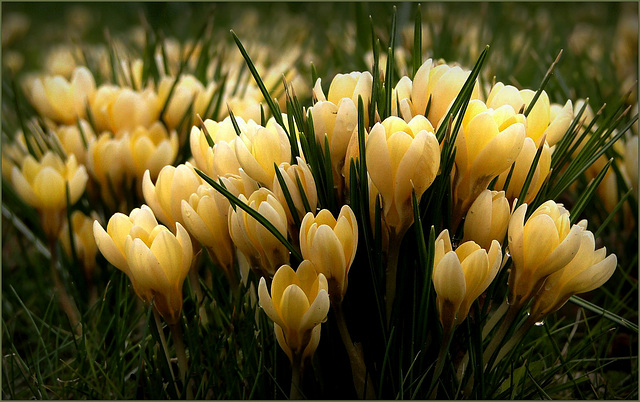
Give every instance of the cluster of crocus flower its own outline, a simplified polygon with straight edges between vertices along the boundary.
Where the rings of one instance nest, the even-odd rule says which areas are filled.
[[[388,322],[393,311],[400,247],[415,218],[414,199],[419,204],[438,177],[445,175],[441,159],[454,121],[459,128],[454,141],[455,155],[445,189],[450,196],[451,223],[435,240],[433,266],[422,267],[431,273],[440,323],[448,335],[471,315],[471,306],[486,291],[510,258],[509,303],[518,310],[531,302],[531,314],[538,320],[559,309],[572,295],[592,290],[607,281],[616,268],[616,257],[596,248],[586,220],[571,226],[569,211],[552,200],[546,201],[527,217],[527,203],[534,203],[550,173],[553,153],[574,118],[573,104],[553,105],[543,90],[533,106],[534,92],[496,82],[484,100],[475,82],[463,115],[448,114],[471,71],[428,59],[411,78],[403,76],[392,90],[391,115],[382,117],[372,108],[373,76],[366,71],[335,75],[325,96],[320,78],[314,84],[312,105],[305,109],[295,131],[287,115],[267,117],[255,113],[258,95],[239,100],[252,104],[243,108],[233,96],[225,94],[231,114],[221,119],[208,117],[218,83],[204,84],[191,75],[161,77],[157,85],[143,83],[139,62],[129,73],[136,89],[107,83],[97,87],[89,69],[77,67],[70,82],[61,77],[36,78],[27,85],[29,98],[51,129],[64,156],[48,151],[38,160],[20,148],[6,150],[15,166],[3,159],[3,170],[20,196],[41,213],[43,230],[51,240],[59,236],[66,208],[77,202],[87,188],[92,198],[101,197],[114,213],[107,221],[106,230],[96,217],[91,227],[97,248],[109,262],[127,275],[136,294],[174,327],[181,320],[184,280],[192,274],[191,286],[199,287],[198,254],[202,245],[235,289],[239,286],[240,260],[246,261],[257,278],[258,303],[273,322],[275,339],[298,371],[319,347],[321,326],[333,308],[339,326],[344,321],[341,305],[348,293],[349,273],[353,268],[363,227],[375,227],[375,212],[378,205],[383,253],[388,267],[385,273]],[[96,248],[87,242],[88,218],[75,212],[62,235],[72,241],[87,272],[94,268]],[[349,186],[354,182],[367,182],[370,216],[356,215],[349,204]],[[349,352],[357,391],[365,387],[362,356]],[[130,191],[144,199],[144,204],[130,211],[124,200]],[[350,178],[352,163],[366,164],[366,177]],[[318,172],[309,149],[323,153],[325,172]],[[346,326],[339,328],[347,349],[353,348]],[[174,167],[179,152],[192,154]],[[330,178],[333,187],[325,195],[320,191]],[[448,135],[439,141],[436,133],[445,126]],[[324,204],[327,196],[338,203],[337,208]]]

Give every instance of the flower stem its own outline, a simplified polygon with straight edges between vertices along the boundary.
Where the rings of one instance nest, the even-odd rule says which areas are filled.
[[[178,365],[180,374],[180,378],[187,392],[187,399],[193,399],[193,391],[191,381],[188,385],[186,381],[186,376],[188,369],[188,362],[186,354],[185,347],[183,339],[182,332],[179,322],[178,323],[169,325],[177,356],[178,360]]]
[[[388,254],[387,255],[386,280],[386,304],[387,324],[390,324],[394,300],[395,300],[396,286],[397,270],[400,248],[402,240],[402,236],[400,236],[390,233]]]
[[[201,258],[201,254],[202,249],[198,246],[197,251],[194,247],[194,256],[192,260],[191,265],[189,272],[189,281],[192,288],[196,296],[196,304],[198,307],[198,311],[200,322],[205,326],[208,322],[206,311],[203,305],[203,294],[201,286],[199,280],[198,268]]]
[[[437,358],[437,363],[435,371],[431,382],[430,389],[428,393],[430,399],[435,399],[437,394],[437,381],[439,377],[443,370],[447,355],[453,336],[455,325],[452,321],[452,325],[448,325],[443,328],[442,342],[438,357]]]
[[[367,372],[361,347],[357,347],[352,341],[348,329],[344,316],[341,303],[335,302],[332,307],[341,337],[347,351],[351,366],[353,382],[359,399],[376,399],[375,392],[371,379]]]
[[[179,393],[175,379],[175,376],[172,367],[168,348],[162,325],[161,319],[157,310],[154,305],[152,308],[155,322],[161,342],[161,345],[163,349],[174,385],[176,389],[176,394],[180,394]]]
[[[301,391],[301,386],[300,386],[302,366],[301,363],[302,359],[300,353],[293,353],[292,369],[292,373],[290,393],[289,400],[299,400],[303,398]]]
[[[55,288],[58,301],[60,306],[67,316],[76,335],[80,335],[82,330],[79,320],[79,314],[76,307],[67,292],[60,278],[57,268],[57,261],[58,263],[57,255],[56,240],[52,239],[49,244],[51,256],[50,262],[51,272]]]

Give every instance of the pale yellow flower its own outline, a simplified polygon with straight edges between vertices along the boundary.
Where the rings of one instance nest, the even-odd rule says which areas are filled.
[[[192,103],[193,107],[191,114],[186,121],[186,125],[189,126],[195,121],[196,114],[205,115],[207,106],[209,106],[215,87],[212,81],[206,87],[196,78],[192,75],[188,74],[182,74],[169,99],[169,92],[174,84],[176,78],[170,77],[163,77],[158,84],[158,102],[161,107],[168,101],[168,104],[162,118],[167,124],[170,129],[177,129],[189,108]]]
[[[207,184],[202,184],[197,188],[196,192],[192,193],[187,200],[181,200],[182,219],[188,232],[210,251],[210,255],[219,266],[229,272],[233,269],[234,255],[234,248],[229,233],[228,220],[227,216],[230,203],[223,198],[217,197],[218,192]]]
[[[241,129],[241,134],[234,142],[236,155],[240,165],[249,176],[264,186],[271,188],[275,174],[275,166],[279,166],[283,162],[290,162],[291,158],[291,149],[289,139],[283,128],[273,120],[269,121],[264,128],[251,120],[247,122],[246,131]]]
[[[173,229],[178,221],[184,226],[184,221],[182,215],[182,200],[188,200],[191,195],[197,191],[198,187],[202,184],[202,180],[190,164],[182,164],[176,167],[168,165],[161,169],[155,184],[152,183],[149,170],[145,171],[142,182],[142,189],[145,200],[150,207],[161,222]]]
[[[193,252],[189,235],[180,223],[176,223],[176,236],[164,226],[158,224],[150,208],[144,205],[139,209],[134,209],[129,216],[118,213],[111,217],[105,231],[96,220],[93,227],[94,234],[98,247],[107,260],[128,275],[137,294],[146,303],[153,301],[156,309],[169,324],[174,324],[179,321],[182,305],[182,286],[190,268]]]
[[[366,142],[367,169],[372,180],[382,197],[383,203],[383,212],[386,224],[398,235],[402,235],[413,222],[412,191],[415,191],[418,201],[426,190],[433,182],[438,172],[440,161],[440,147],[433,131],[433,127],[424,116],[416,116],[408,124],[398,117],[390,116],[381,123],[376,123],[370,132]]]
[[[214,178],[228,174],[238,174],[240,165],[236,156],[234,141],[236,140],[237,136],[230,117],[226,117],[222,122],[218,122],[208,119],[204,121],[204,129],[197,126],[192,127],[190,135],[190,143],[191,151],[195,161],[195,165],[210,177]],[[247,130],[247,124],[244,119],[236,116],[236,121],[241,130]],[[213,147],[209,145],[205,133],[205,128],[214,144]]]
[[[495,110],[487,107],[481,100],[472,100],[469,104],[456,139],[455,171],[452,182],[454,206],[454,219],[459,221],[470,205],[487,186],[493,178],[508,169],[516,159],[522,148],[525,136],[525,119],[523,115],[517,114],[511,106],[505,105]]]
[[[506,193],[506,197],[511,201],[519,197],[530,169],[538,148],[532,138],[526,136],[521,150],[516,159],[515,164]],[[546,142],[542,146],[542,151],[529,186],[527,191],[522,202],[531,203],[539,191],[550,172],[552,150]],[[510,172],[509,168],[501,173],[494,187],[498,189],[502,189]]]
[[[606,248],[595,249],[595,240],[593,234],[585,229],[580,236],[580,246],[573,259],[559,270],[548,276],[540,292],[534,296],[531,314],[537,322],[562,307],[572,295],[587,292],[602,286],[613,274],[617,265],[617,258],[614,253],[606,257]]]
[[[576,225],[570,226],[569,212],[562,205],[550,200],[538,207],[525,222],[527,204],[522,205],[514,211],[509,224],[508,232],[509,250],[513,263],[509,276],[510,300],[512,305],[520,306],[535,294],[546,278],[568,264],[575,256],[580,246],[582,234],[586,227],[586,221],[582,221]]]
[[[309,204],[311,211],[315,211],[317,206],[317,192],[314,178],[309,167],[302,158],[297,157],[297,164],[291,165],[287,162],[283,162],[278,168],[295,207],[295,211],[290,211],[285,198],[283,189],[281,187],[277,177],[274,177],[273,187],[273,191],[285,209],[289,223],[293,224],[294,221],[292,213],[296,213],[301,219],[306,213],[302,193],[298,184],[299,179],[305,197]]]
[[[289,262],[289,251],[271,232],[238,206],[235,210],[231,210],[229,217],[229,232],[234,243],[238,248],[249,260],[253,268],[257,270],[262,276],[272,276],[279,266]],[[238,198],[264,217],[285,237],[287,236],[287,219],[285,210],[272,192],[266,188],[261,188],[251,194],[248,199],[241,193]]]
[[[98,130],[108,130],[112,132],[117,136],[122,132],[126,131],[130,132],[140,126],[148,128],[158,119],[161,106],[158,101],[158,97],[154,91],[149,88],[142,91],[135,91],[129,88],[122,88],[110,85],[102,85],[96,92],[91,103],[91,110]]]
[[[501,106],[506,105],[510,105],[516,112],[525,111],[531,102],[536,92],[529,89],[519,90],[515,87],[498,82],[493,87],[487,98],[486,105],[490,108],[497,109]],[[548,96],[544,90],[543,90],[527,117],[525,125],[527,137],[532,138],[538,145],[542,137],[550,122],[550,104]]]
[[[472,241],[465,242],[453,250],[448,230],[446,228],[437,238],[435,244],[435,252],[433,274],[433,281],[437,296],[437,303],[441,322],[444,328],[450,330],[454,325],[464,321],[473,302],[484,292],[494,279],[500,267],[502,259],[501,247],[497,240],[493,240],[488,251]]]
[[[126,155],[128,155],[128,138],[113,138],[110,133],[104,132],[96,139],[89,142],[87,161],[87,167],[95,181],[99,184],[102,197],[109,204],[117,204],[122,198],[124,188],[123,184],[128,170],[128,161]]]
[[[85,167],[77,163],[76,158],[72,155],[65,161],[51,151],[47,151],[41,160],[37,161],[30,155],[26,156],[21,167],[14,166],[12,170],[12,183],[17,193],[29,204],[39,210],[51,210],[58,211],[63,210],[67,207],[66,192],[66,186],[69,186],[69,200],[71,204],[75,203],[80,197],[84,191],[88,177]]]
[[[295,272],[289,265],[282,265],[275,273],[271,286],[271,294],[268,293],[265,278],[261,278],[258,289],[260,306],[274,323],[274,329],[277,341],[292,363],[295,357],[304,359],[313,355],[319,343],[320,337],[320,324],[325,321],[330,307],[327,279],[322,273],[317,273],[313,263],[305,259]]]
[[[67,155],[74,154],[79,164],[87,164],[88,152],[88,144],[94,140],[96,136],[88,122],[85,120],[80,120],[79,122],[80,128],[78,124],[70,125],[63,125],[58,127],[54,132],[60,143],[64,151]]]
[[[130,164],[129,168],[131,177],[136,177],[139,181],[143,178],[145,171],[149,170],[151,179],[155,180],[163,167],[173,163],[177,155],[179,146],[177,133],[174,131],[168,132],[160,122],[154,122],[148,129],[140,125],[130,133],[124,133],[128,147],[126,147],[128,161]]]
[[[93,225],[97,218],[97,213],[92,212],[91,217],[86,215],[80,211],[76,210],[71,215],[71,233],[68,224],[65,224],[59,236],[60,242],[67,255],[72,256],[71,240],[73,242],[77,258],[81,263],[87,277],[91,277],[96,265],[95,258],[98,250],[93,233]]]
[[[313,91],[314,97],[318,100],[311,109],[315,136],[323,151],[325,151],[325,136],[328,141],[334,177],[334,181],[342,180],[340,176],[345,160],[346,150],[358,121],[358,97],[362,96],[365,116],[365,127],[368,121],[368,106],[370,101],[372,81],[372,76],[367,72],[362,73],[355,72],[348,74],[337,74],[332,81],[326,98],[321,87],[321,79],[317,80]]]
[[[77,120],[86,116],[87,103],[91,102],[96,92],[96,85],[92,74],[85,66],[75,68],[70,82],[61,76],[49,76],[42,78],[36,78],[28,84],[30,100],[38,112],[42,115],[58,123],[62,123],[70,125],[75,123]]]
[[[470,73],[457,66],[452,67],[446,64],[437,65],[431,59],[427,59],[417,71],[412,83],[411,94],[412,110],[413,116],[420,115],[424,115],[430,98],[431,101],[427,117],[437,128],[443,123],[443,119],[452,104],[462,88]],[[476,82],[470,99],[478,99],[478,86]]]
[[[476,199],[469,209],[466,216],[464,224],[464,233],[463,242],[473,241],[485,250],[489,249],[493,240],[502,243],[505,237],[510,218],[510,207],[503,191],[499,191],[484,190]]]
[[[300,246],[303,258],[307,259],[314,263],[318,272],[322,273],[328,279],[331,297],[340,302],[346,293],[348,282],[348,273],[356,254],[358,239],[358,226],[354,213],[348,205],[343,205],[337,219],[333,217],[329,210],[323,209],[315,216],[312,212],[307,213],[302,221],[300,229]]]

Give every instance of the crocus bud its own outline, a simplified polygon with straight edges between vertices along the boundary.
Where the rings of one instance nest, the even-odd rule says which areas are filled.
[[[321,79],[317,80],[313,89],[313,97],[319,101],[327,101],[332,103],[337,106],[342,98],[349,98],[357,107],[358,103],[358,98],[362,97],[365,110],[365,116],[368,116],[368,106],[370,101],[371,91],[373,83],[373,76],[367,71],[363,72],[352,72],[348,74],[336,74],[331,83],[326,98],[321,86]]]
[[[398,82],[392,93],[391,115],[400,117],[406,121],[410,121],[415,115],[412,110],[411,96],[412,88],[412,82],[410,78],[404,75]],[[399,105],[400,110],[397,109]]]
[[[497,110],[502,105],[510,105],[515,111],[526,110],[533,99],[535,92],[529,89],[519,90],[513,86],[497,82],[487,97],[486,106]],[[545,91],[543,90],[527,117],[525,125],[527,137],[532,138],[538,145],[542,137],[550,122],[550,106],[549,99]]]
[[[142,293],[152,295],[155,307],[162,317],[170,324],[174,324],[179,321],[183,302],[182,291],[183,283],[190,269],[193,252],[190,237],[180,223],[176,223],[176,236],[164,226],[158,225],[149,232],[135,231],[135,224],[125,241],[125,253],[131,272],[140,288]]]
[[[229,232],[234,243],[238,248],[249,260],[252,266],[261,276],[273,276],[277,268],[289,261],[289,251],[270,231],[238,206],[235,210],[231,210],[229,216]],[[247,199],[242,193],[237,197],[264,217],[285,237],[287,236],[287,222],[286,213],[283,207],[272,192],[265,188],[260,188]]]
[[[500,244],[494,239],[487,250],[472,241],[465,242],[453,250],[448,230],[446,228],[437,238],[435,244],[435,250],[433,278],[434,285],[437,295],[437,301],[440,318],[444,328],[452,328],[455,323],[460,323],[464,321],[473,302],[484,292],[494,279],[501,265],[502,255]]]
[[[336,220],[329,210],[323,209],[315,216],[310,212],[305,215],[300,228],[300,246],[303,258],[307,259],[313,262],[317,270],[327,278],[332,299],[340,302],[346,293],[348,282],[348,272],[355,257],[358,240],[358,225],[354,214],[349,206],[344,204]]]
[[[158,223],[151,209],[146,205],[142,205],[141,208],[135,208],[128,216],[121,213],[114,214],[109,220],[107,224],[106,231],[96,219],[93,224],[93,233],[98,248],[107,261],[125,273],[130,279],[134,288],[143,301],[150,301],[151,296],[138,291],[137,283],[131,272],[125,253],[125,242],[134,225],[144,232],[149,233]]]
[[[224,206],[225,212],[229,209],[229,202],[223,202],[222,206],[216,205],[222,200],[216,197],[217,191],[207,184],[202,184],[197,188],[196,192],[192,193],[187,200],[181,200],[182,216],[186,228],[193,237],[209,250],[210,254],[215,262],[226,271],[230,273],[233,268],[234,256],[233,245],[229,233],[227,214],[222,212],[220,207]]]
[[[522,205],[514,211],[509,224],[508,232],[509,250],[513,263],[509,277],[510,301],[512,305],[521,306],[538,291],[542,283],[547,277],[568,264],[575,256],[580,246],[582,233],[586,227],[586,220],[570,227],[569,213],[562,205],[549,200],[536,209],[525,223],[524,219],[526,214],[527,204]]]
[[[431,101],[427,117],[436,127],[440,126],[445,115],[462,88],[471,71],[466,71],[457,66],[453,67],[446,64],[441,64],[436,66],[432,60],[428,58],[417,71],[412,84],[411,95],[413,116],[425,114],[426,108],[430,98]],[[478,86],[476,82],[470,99],[478,99]]]
[[[88,146],[87,167],[94,180],[99,184],[102,197],[104,201],[113,206],[123,198],[123,184],[128,168],[129,163],[124,156],[128,155],[128,138],[113,138],[110,133],[104,132],[98,138],[91,141]]]
[[[214,92],[214,84],[210,83],[206,88],[199,80],[192,75],[184,74],[180,76],[178,83],[174,87],[175,78],[166,76],[161,79],[158,85],[158,102],[161,106],[168,102],[167,106],[162,118],[170,129],[177,129],[188,111],[191,104],[193,104],[191,115],[186,118],[186,125],[190,126],[194,120],[196,114],[204,115]],[[169,92],[173,86],[173,92],[169,100]]]
[[[160,122],[155,122],[147,129],[139,125],[132,133],[125,135],[127,139],[130,175],[141,181],[146,170],[150,171],[150,179],[155,180],[163,167],[173,163],[177,155],[179,143],[177,133],[174,131],[168,132]]]
[[[386,224],[400,237],[413,222],[412,195],[412,189],[419,201],[422,195],[435,179],[439,168],[440,160],[440,148],[430,123],[424,116],[416,116],[408,124],[398,117],[392,116],[380,123],[376,123],[369,134],[366,144],[367,169],[372,180],[382,197],[383,203],[383,212]]]
[[[264,186],[270,188],[273,184],[273,180],[275,176],[275,166],[279,165],[283,162],[290,162],[291,158],[291,150],[288,136],[282,127],[274,121],[270,121],[265,128],[250,120],[247,124],[246,131],[242,131],[241,135],[234,142],[237,158],[241,166],[249,176]]]
[[[506,192],[506,196],[512,203],[514,199],[519,197],[538,149],[533,139],[526,137],[521,150],[516,159],[514,168]],[[550,172],[551,160],[551,150],[546,142],[542,145],[542,150],[535,171],[523,200],[526,203],[532,202],[539,191]],[[498,189],[502,189],[510,172],[509,168],[501,173],[494,187]]]
[[[334,181],[342,181],[341,173],[345,160],[345,155],[348,145],[358,121],[358,99],[356,93],[349,93],[357,90],[351,86],[354,82],[353,76],[338,74],[334,79],[329,93],[332,100],[325,100],[320,87],[320,79],[317,80],[314,93],[318,92],[319,100],[311,109],[316,140],[320,145],[325,152],[325,138],[329,145]],[[359,93],[363,89],[359,87],[358,92],[363,98],[363,104],[366,108],[370,94]],[[361,73],[360,78],[367,76]]]
[[[95,134],[88,122],[84,120],[80,120],[77,124],[59,126],[54,132],[60,143],[64,151],[67,155],[74,154],[79,164],[87,164],[87,152],[88,144],[95,138]]]
[[[20,169],[14,165],[12,169],[11,178],[14,189],[25,202],[35,208],[41,213],[42,225],[46,235],[50,239],[56,238],[61,227],[61,212],[65,210],[67,206],[66,186],[69,188],[69,203],[73,204],[78,200],[84,191],[88,177],[85,167],[77,164],[74,154],[65,161],[51,151],[47,151],[41,160],[37,161],[30,155],[26,156]]]
[[[175,228],[175,223],[180,222],[184,225],[182,218],[182,200],[188,200],[191,194],[196,192],[202,181],[189,163],[175,167],[170,165],[163,167],[159,174],[155,185],[151,182],[150,173],[147,169],[144,174],[142,184],[142,188],[145,200],[159,220],[171,228]]]
[[[550,124],[544,132],[542,136],[546,138],[546,141],[549,145],[551,147],[558,143],[563,137],[574,118],[574,109],[571,100],[568,100],[564,106],[556,104],[551,104],[550,109]]]
[[[454,221],[459,221],[470,205],[487,186],[493,178],[509,168],[516,159],[523,145],[525,134],[524,116],[516,113],[511,106],[505,105],[495,110],[488,108],[481,100],[472,100],[469,104],[456,139],[455,174],[453,179]]]
[[[298,182],[299,181],[311,211],[315,211],[317,204],[317,192],[315,182],[311,171],[305,161],[301,158],[297,156],[297,164],[291,165],[287,162],[283,162],[278,168],[281,175],[290,194],[296,211],[290,211],[285,198],[284,194],[277,177],[274,177],[273,185],[274,193],[285,208],[287,214],[287,218],[290,224],[294,224],[292,213],[296,213],[299,217],[303,217],[307,211]]]
[[[572,295],[588,292],[601,286],[611,277],[617,266],[617,258],[614,253],[606,257],[606,248],[595,250],[595,242],[593,234],[585,229],[580,236],[580,246],[575,256],[569,263],[553,274],[549,275],[539,293],[534,296],[531,314],[537,322],[562,307]]]
[[[70,125],[75,123],[78,119],[86,117],[86,108],[87,104],[93,97],[96,90],[95,81],[92,74],[85,66],[75,68],[72,78],[70,82],[61,76],[47,77],[41,79],[37,78],[32,81],[30,87],[30,95],[32,104],[40,114],[51,119],[56,122]]]
[[[295,272],[289,265],[282,265],[274,275],[271,287],[271,295],[268,291],[265,278],[261,278],[258,289],[260,305],[267,315],[274,323],[274,329],[277,341],[292,363],[294,361],[294,357],[304,359],[313,355],[319,343],[320,337],[320,324],[325,321],[330,307],[327,281],[324,275],[316,272],[314,264],[305,259]]]
[[[98,130],[108,130],[117,135],[122,131],[131,131],[139,126],[150,127],[152,123],[158,120],[160,108],[155,92],[149,88],[143,91],[134,91],[128,88],[122,88],[109,85],[102,85],[97,91],[91,102],[91,109]]]
[[[230,173],[236,173],[239,166],[235,153],[233,142],[237,136],[229,116],[219,123],[209,119],[203,122],[204,129],[197,126],[192,127],[190,135],[190,146],[192,154],[195,160],[195,166],[211,177],[221,176]],[[229,152],[223,152],[214,158],[214,149],[223,142]],[[236,121],[241,130],[246,128],[247,123],[241,117],[236,117]],[[215,146],[210,146],[205,134],[205,129]],[[228,164],[230,159],[231,165]]]
[[[93,222],[97,220],[97,215],[93,211],[91,218],[80,211],[74,211],[71,215],[71,231],[69,225],[65,224],[59,236],[60,242],[67,255],[73,256],[71,242],[72,240],[78,260],[81,262],[86,277],[90,278],[96,265],[95,259],[97,252],[97,246],[93,234]]]
[[[158,224],[150,208],[144,205],[140,208],[134,209],[129,216],[119,213],[110,218],[106,232],[96,220],[93,229],[97,246],[108,261],[128,275],[138,296],[146,303],[154,301],[154,307],[170,325],[178,322],[182,307],[182,286],[190,268],[193,252],[189,235],[180,223],[176,224],[176,236],[164,226]]]
[[[359,160],[359,140],[357,131],[357,127],[356,127],[347,147],[344,164],[342,171],[342,175],[344,176],[345,186],[348,192],[350,188],[351,160],[353,159],[356,164]],[[369,134],[365,128],[364,134],[365,144]]]
[[[506,233],[510,217],[510,207],[503,191],[498,192],[489,190],[484,190],[473,203],[467,213],[464,224],[464,233],[463,242],[473,241],[485,250],[489,249],[493,240],[496,240],[501,243],[505,238]]]

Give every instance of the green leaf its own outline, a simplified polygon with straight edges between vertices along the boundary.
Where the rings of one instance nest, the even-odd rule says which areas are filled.
[[[239,39],[233,30],[230,30],[231,34],[244,59],[245,59],[247,67],[248,67],[251,73],[274,117],[277,123],[281,125],[286,130],[284,122],[278,106],[271,97],[262,80],[255,66],[247,52]]]
[[[576,305],[601,316],[637,334],[638,332],[638,325],[605,309],[575,295],[569,298],[569,300]]]
[[[598,174],[590,183],[583,193],[582,191],[579,198],[571,210],[570,221],[572,225],[577,221],[585,207],[587,206],[594,194],[597,188],[604,178],[607,171],[611,164],[613,163],[614,159],[610,158],[608,162]]]
[[[546,141],[543,139],[540,144],[532,161],[528,172],[520,192],[516,204],[515,208],[516,208],[523,204],[526,195],[529,188],[539,162],[544,145]],[[511,168],[514,169],[515,161]]]
[[[414,30],[413,56],[413,76],[414,78],[422,63],[422,27],[421,6],[419,3],[417,6],[415,19]]]
[[[209,133],[204,122],[199,114],[197,114],[200,124],[202,130],[209,147],[213,148],[215,145],[215,143]]]
[[[237,136],[240,136],[241,134],[242,133],[234,114],[233,113],[229,105],[227,103],[228,112],[230,119],[231,122],[233,126]]]
[[[299,192],[301,196],[303,204],[305,208],[306,212],[311,212],[316,213],[312,209],[309,202],[303,185],[301,181],[297,169],[295,172],[296,183],[298,187]]]
[[[539,87],[531,101],[527,107],[524,113],[525,117],[529,114],[534,106],[552,75],[554,70],[556,66],[559,62],[563,54],[563,50],[561,49],[558,55],[547,71]]]
[[[298,227],[300,226],[300,217],[298,216],[298,212],[292,199],[290,192],[286,183],[281,173],[279,168],[275,162],[274,167],[276,176],[281,189],[285,198],[287,206],[288,207],[294,221],[295,226]]]

